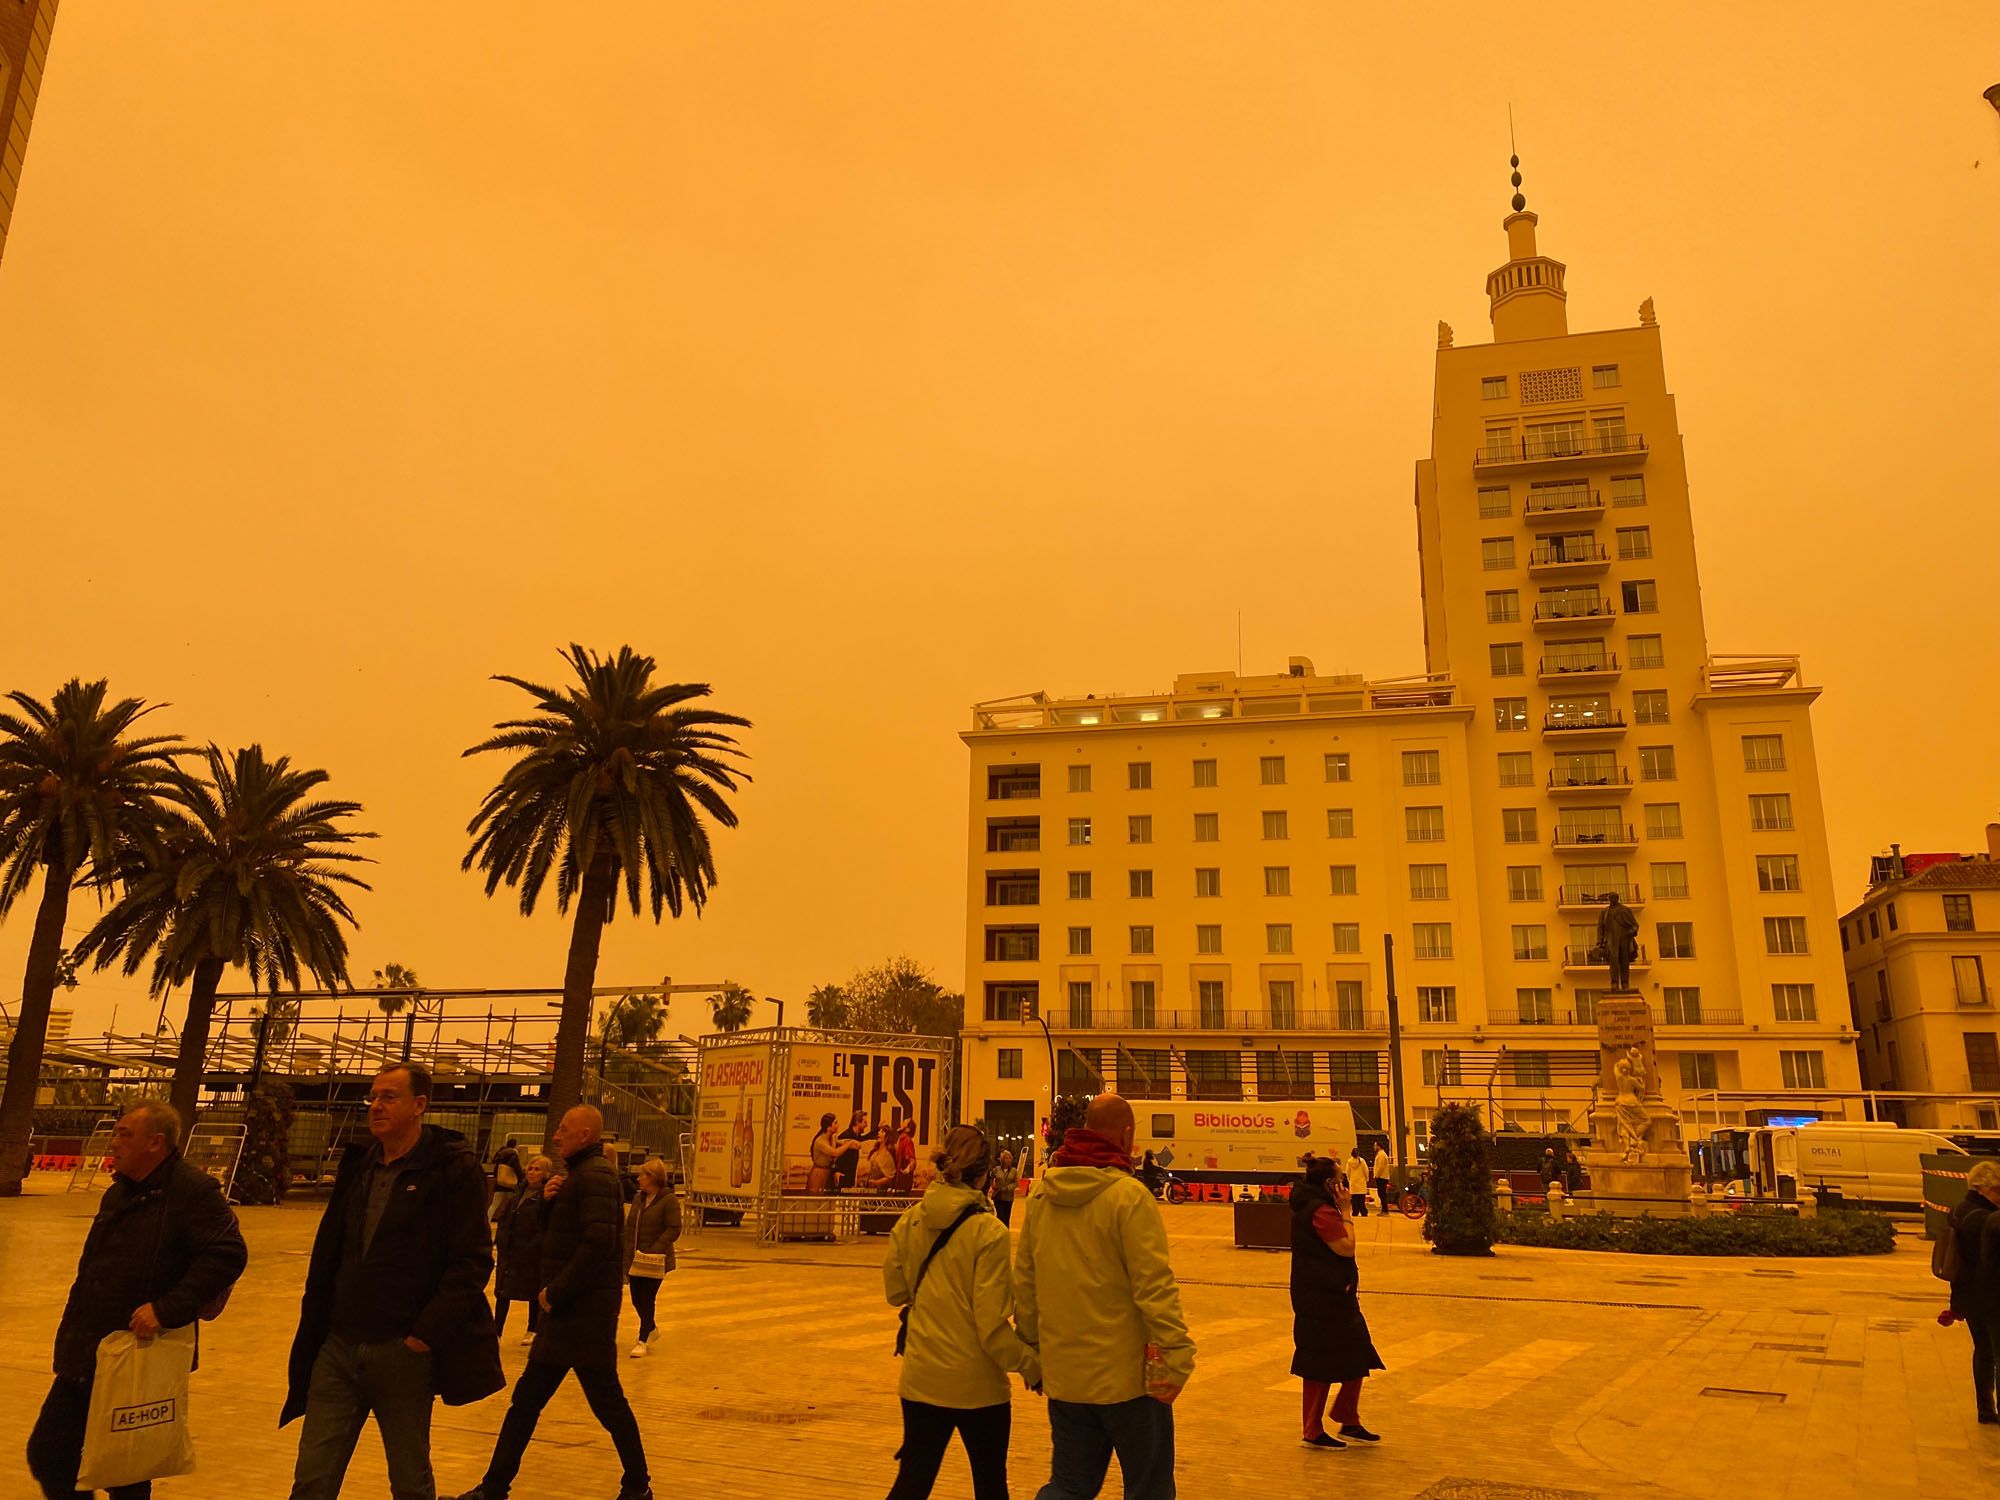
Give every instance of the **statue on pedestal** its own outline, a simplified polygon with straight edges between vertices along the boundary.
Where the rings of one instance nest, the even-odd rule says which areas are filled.
[[[1610,987],[1613,993],[1631,991],[1630,973],[1631,965],[1638,953],[1638,920],[1629,907],[1624,905],[1617,894],[1612,892],[1598,920],[1597,929],[1597,943],[1604,955],[1610,971]]]
[[[1615,1087],[1615,1118],[1619,1144],[1625,1162],[1637,1162],[1646,1149],[1646,1134],[1651,1118],[1646,1104],[1647,1070],[1643,1051],[1635,1044],[1614,1065]]]

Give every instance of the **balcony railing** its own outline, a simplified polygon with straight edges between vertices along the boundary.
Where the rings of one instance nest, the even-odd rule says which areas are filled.
[[[1596,569],[1608,566],[1610,560],[1607,548],[1601,544],[1571,543],[1560,546],[1539,545],[1531,549],[1529,559],[1530,570],[1547,570],[1571,567]]]
[[[1610,599],[1600,599],[1593,603],[1580,602],[1548,607],[1537,604],[1532,613],[1532,623],[1539,629],[1554,629],[1579,624],[1600,625],[1614,618],[1617,612],[1615,604]]]
[[[1586,969],[1609,968],[1609,959],[1602,945],[1592,944],[1587,946],[1565,946],[1563,964],[1566,969]],[[1650,959],[1644,945],[1640,945],[1631,965],[1633,969],[1650,968]]]
[[[1601,713],[1577,714],[1550,713],[1545,715],[1543,729],[1547,733],[1622,732],[1627,726],[1622,711],[1609,710]]]
[[[1545,680],[1559,680],[1566,677],[1580,677],[1619,674],[1622,669],[1616,654],[1606,652],[1587,656],[1544,656],[1538,659],[1538,675]]]
[[[1622,767],[1617,767],[1606,774],[1550,771],[1547,780],[1547,789],[1552,792],[1577,791],[1607,792],[1631,787],[1632,783],[1628,771]]]
[[[1058,1009],[1047,1017],[1054,1030],[1212,1032],[1216,1033],[1373,1032],[1387,1030],[1386,1011],[1339,1009],[1331,1011],[1166,1009],[1138,1010],[1109,1010],[1092,1007],[1089,1011]]]
[[[1552,846],[1558,850],[1576,848],[1598,849],[1637,845],[1635,825],[1627,824],[1622,827],[1614,826],[1579,828],[1558,826],[1553,835]]]
[[[1594,907],[1607,905],[1614,893],[1622,903],[1637,908],[1646,904],[1643,890],[1635,886],[1621,886],[1615,887],[1593,886],[1584,887],[1558,886],[1558,905],[1565,907]]]
[[[1606,507],[1601,492],[1594,489],[1538,492],[1531,490],[1523,508],[1524,516],[1560,515],[1585,516],[1604,513]]]
[[[994,784],[990,789],[989,800],[1001,801],[1038,799],[1040,795],[1040,782],[1003,783]]]
[[[1744,1021],[1740,1010],[1703,1007],[1697,1012],[1680,1010],[1670,1013],[1662,1006],[1649,1007],[1654,1025],[1662,1027],[1685,1027],[1739,1025]],[[1494,1014],[1485,1023],[1492,1028],[1513,1028],[1543,1026],[1590,1026],[1595,1024],[1594,1009],[1580,1010],[1551,1010],[1547,1015]]]
[[[1475,449],[1473,463],[1475,470],[1504,466],[1576,461],[1624,455],[1644,455],[1647,450],[1643,435],[1620,430],[1602,430],[1585,434],[1581,432],[1552,435],[1526,434],[1521,444],[1488,444]]]
[[[1732,1025],[1741,1025],[1744,1017],[1739,1009],[1714,1007],[1704,1005],[1691,1009],[1684,1007],[1670,1010],[1654,1007],[1652,1013],[1655,1025],[1682,1027]]]

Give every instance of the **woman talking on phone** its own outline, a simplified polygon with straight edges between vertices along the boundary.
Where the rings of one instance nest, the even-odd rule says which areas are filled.
[[[1349,1189],[1341,1161],[1315,1157],[1306,1164],[1304,1182],[1294,1187],[1290,1199],[1293,1217],[1290,1289],[1294,1313],[1294,1359],[1290,1371],[1303,1379],[1303,1442],[1310,1447],[1343,1449],[1349,1441],[1374,1442],[1380,1438],[1360,1423],[1359,1404],[1362,1382],[1371,1370],[1383,1368],[1358,1303],[1358,1276]],[[1340,1428],[1336,1438],[1324,1426],[1329,1392],[1338,1384],[1331,1411]]]

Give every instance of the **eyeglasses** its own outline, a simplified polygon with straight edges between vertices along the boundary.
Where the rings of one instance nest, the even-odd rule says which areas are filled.
[[[410,1096],[400,1092],[375,1092],[368,1095],[368,1103],[373,1104],[390,1104]]]

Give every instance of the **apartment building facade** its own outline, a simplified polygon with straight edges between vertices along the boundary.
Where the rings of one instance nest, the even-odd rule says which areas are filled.
[[[1032,699],[982,706],[964,737],[972,758],[964,1110],[1010,1137],[1045,1118],[1051,1089],[1239,1099],[1349,1098],[1366,1128],[1389,1124],[1389,965],[1394,964],[1404,1108],[1420,1142],[1429,1111],[1446,1098],[1479,1099],[1496,1125],[1584,1128],[1595,1067],[1594,1006],[1609,982],[1595,922],[1613,892],[1636,909],[1645,935],[1633,982],[1653,1006],[1667,1097],[1701,1101],[1706,1120],[1729,1124],[1775,1111],[1840,1113],[1835,1096],[1859,1087],[1808,709],[1816,695],[1793,657],[1717,658],[1707,649],[1681,440],[1650,301],[1632,328],[1569,334],[1562,265],[1538,253],[1535,220],[1517,197],[1506,263],[1487,278],[1494,341],[1461,347],[1440,323],[1431,454],[1415,466],[1427,677],[1402,683],[1319,677],[1299,658],[1287,677],[1190,676],[1155,698]]]

